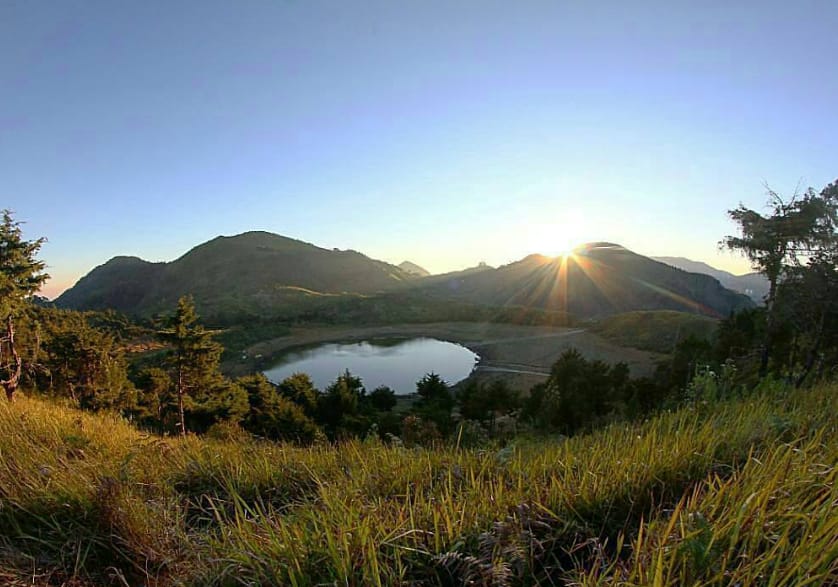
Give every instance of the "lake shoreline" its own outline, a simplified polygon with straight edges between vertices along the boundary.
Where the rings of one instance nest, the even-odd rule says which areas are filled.
[[[584,329],[543,326],[526,326],[502,323],[468,322],[443,322],[438,323],[381,325],[360,327],[340,326],[321,326],[293,328],[288,335],[256,343],[246,348],[243,356],[225,363],[224,371],[233,376],[262,371],[278,361],[281,356],[294,350],[320,344],[336,342],[353,343],[376,338],[399,339],[427,337],[460,345],[480,356],[471,377],[488,381],[501,378],[514,387],[525,390],[544,380],[551,366],[562,352],[569,348],[576,348],[587,357],[602,360],[608,363],[626,362],[633,374],[638,376],[651,374],[660,355],[646,351],[616,345]]]

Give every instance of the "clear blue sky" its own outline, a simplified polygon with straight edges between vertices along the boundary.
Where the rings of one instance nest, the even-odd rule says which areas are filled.
[[[716,250],[716,242],[734,229],[724,212],[740,202],[759,208],[765,200],[763,182],[786,194],[799,184],[819,188],[838,177],[838,3],[834,0],[763,1],[429,1],[193,1],[161,2],[3,0],[0,4],[0,207],[13,208],[29,236],[49,237],[42,253],[54,278],[46,293],[51,296],[115,254],[132,254],[151,260],[170,260],[215,235],[261,228],[329,247],[351,248],[394,263],[407,258],[437,272],[487,262],[500,265],[532,252],[555,253],[569,244],[592,240],[616,241],[644,254],[682,255],[744,273],[745,262]]]

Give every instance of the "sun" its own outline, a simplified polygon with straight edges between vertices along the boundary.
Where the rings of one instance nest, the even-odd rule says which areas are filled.
[[[579,209],[572,207],[563,207],[559,209],[546,209],[541,215],[534,214],[530,217],[528,222],[519,225],[518,231],[520,242],[527,250],[527,254],[539,254],[554,258],[567,258],[573,256],[575,248],[590,239],[591,232],[591,219]]]
[[[576,247],[580,244],[574,230],[568,230],[564,231],[551,227],[532,227],[532,229],[526,232],[523,240],[527,243],[528,253],[535,253],[554,258],[566,258],[572,256]]]

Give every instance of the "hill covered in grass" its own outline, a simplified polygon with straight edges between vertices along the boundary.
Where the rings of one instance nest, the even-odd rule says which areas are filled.
[[[398,267],[371,259],[355,251],[331,250],[271,233],[256,231],[229,237],[218,237],[194,248],[171,263],[151,263],[132,257],[117,257],[90,272],[55,301],[58,307],[86,310],[114,309],[134,316],[145,316],[172,309],[181,295],[192,294],[199,308],[207,315],[246,313],[257,313],[313,297],[332,296],[348,293],[365,294],[386,290],[416,277]]]
[[[114,416],[88,414],[33,398],[0,405],[0,578],[6,584],[66,584],[231,585],[236,584],[455,585],[830,585],[838,583],[838,467],[838,431],[835,426],[838,390],[834,385],[796,391],[768,384],[750,396],[716,403],[710,398],[637,424],[616,424],[586,436],[521,440],[502,449],[407,449],[374,441],[299,448],[262,442],[163,438],[141,433]]]
[[[413,304],[432,309],[453,304],[475,308],[519,308],[565,314],[580,319],[641,310],[670,310],[719,317],[753,305],[749,298],[726,289],[709,276],[683,271],[608,243],[594,243],[581,247],[565,259],[533,255],[497,269],[484,265],[458,272],[424,277],[410,264],[399,267],[369,258],[355,251],[330,250],[270,233],[250,232],[232,237],[219,237],[203,244],[171,263],[150,263],[134,257],[117,257],[90,272],[55,301],[58,307],[85,310],[113,309],[133,316],[146,317],[172,309],[181,295],[192,295],[201,314],[226,324],[246,322],[261,318],[310,321],[342,313],[345,306],[363,306],[368,310],[360,319],[369,322],[394,311],[378,311],[393,301],[391,294],[409,295]]]

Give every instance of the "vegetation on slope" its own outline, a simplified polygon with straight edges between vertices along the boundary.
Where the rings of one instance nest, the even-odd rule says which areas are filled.
[[[197,246],[173,262],[152,264],[133,258],[118,257],[95,269],[56,300],[57,306],[76,309],[112,309],[139,316],[148,316],[171,308],[182,295],[192,294],[204,314],[235,315],[242,312],[260,313],[296,300],[299,292],[338,294],[346,292],[369,293],[388,288],[415,277],[395,266],[371,259],[355,251],[328,250],[300,241],[265,232],[253,231],[230,237],[219,237]]]
[[[607,317],[590,324],[590,330],[620,345],[661,353],[671,353],[678,342],[691,337],[701,340],[711,340],[719,324],[716,320],[703,316],[681,312],[660,310],[662,311],[646,311],[630,312]]]
[[[411,265],[405,269],[368,258],[354,251],[334,251],[264,232],[251,232],[232,237],[220,237],[198,246],[171,263],[149,263],[135,258],[117,257],[92,271],[56,300],[57,306],[82,310],[110,308],[136,316],[147,317],[170,309],[182,295],[192,295],[200,312],[213,322],[231,324],[267,318],[310,322],[324,315],[346,315],[345,309],[360,310],[363,321],[392,320],[391,313],[401,314],[396,320],[422,320],[421,313],[433,312],[437,321],[453,307],[467,307],[473,315],[491,311],[486,308],[521,309],[554,312],[588,318],[635,310],[667,309],[718,316],[752,305],[748,298],[725,289],[709,276],[687,273],[611,244],[597,243],[581,248],[565,260],[534,255],[498,269],[483,267],[444,275],[421,277]],[[415,317],[394,307],[404,298],[419,311]],[[396,290],[400,295],[381,295]]]
[[[35,579],[45,583],[180,584],[390,585],[409,584],[532,585],[536,584],[775,585],[834,584],[838,579],[838,516],[832,507],[838,496],[838,433],[834,416],[838,407],[838,389],[833,385],[794,393],[771,385],[748,397],[710,404],[702,401],[643,423],[614,425],[593,434],[566,439],[523,441],[499,450],[413,449],[371,441],[301,448],[265,443],[166,438],[144,435],[114,416],[91,415],[30,397],[0,407],[0,575],[7,583]]]

